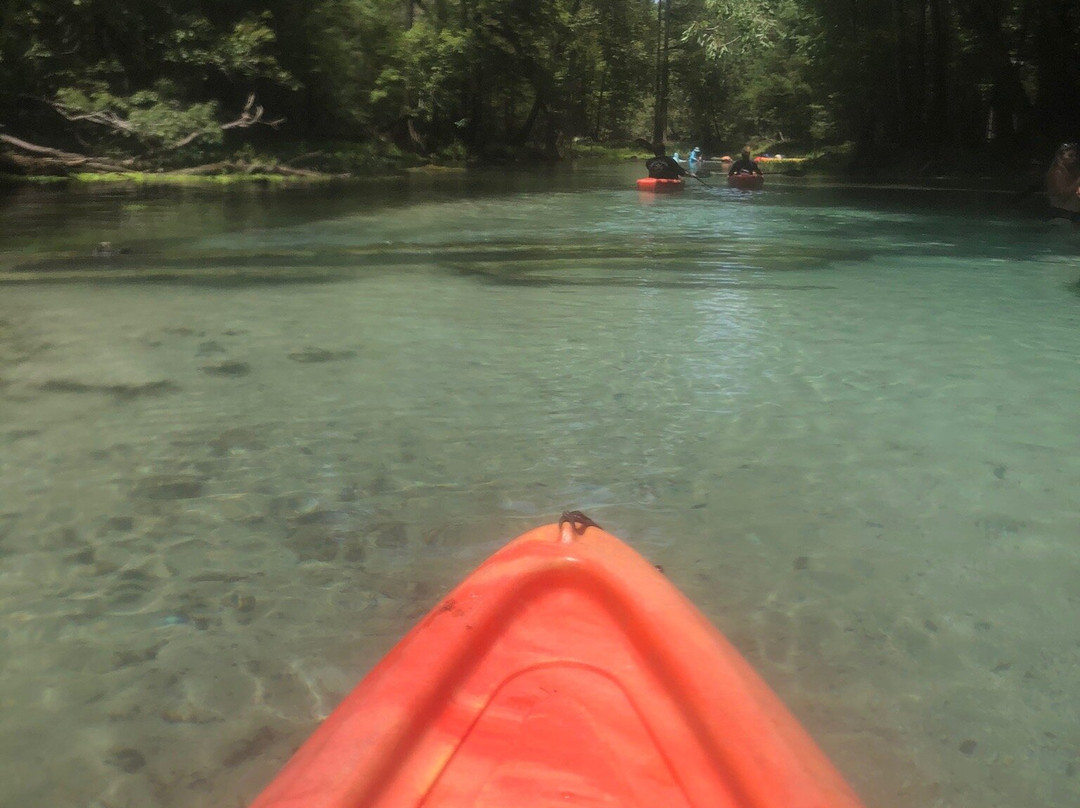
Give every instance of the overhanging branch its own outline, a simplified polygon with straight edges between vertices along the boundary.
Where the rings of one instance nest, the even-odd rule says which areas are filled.
[[[68,121],[78,123],[89,123],[116,133],[143,139],[138,131],[129,120],[110,110],[80,111],[58,101],[45,99],[45,103]],[[236,119],[219,125],[222,131],[264,125],[275,129],[286,121],[284,117],[271,120],[264,120],[264,106],[255,103],[255,93],[250,93],[244,106]],[[193,131],[171,144],[165,146],[164,150],[171,151],[188,145],[207,134],[207,129]]]
[[[263,124],[275,129],[287,119],[281,118],[270,121],[262,120],[264,109],[261,105],[255,105],[255,94],[251,92],[239,117],[234,121],[221,125],[222,130],[237,128],[245,128],[257,124]]]

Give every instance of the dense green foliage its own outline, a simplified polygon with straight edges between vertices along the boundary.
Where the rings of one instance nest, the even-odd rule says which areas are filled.
[[[0,0],[0,134],[83,153],[191,163],[234,149],[242,142],[373,143],[372,148],[440,157],[541,155],[566,156],[586,142],[621,144],[641,138],[716,151],[750,140],[813,147],[849,141],[865,154],[940,155],[990,144],[1008,149],[1039,148],[1080,132],[1080,1],[1063,0],[273,0]]]

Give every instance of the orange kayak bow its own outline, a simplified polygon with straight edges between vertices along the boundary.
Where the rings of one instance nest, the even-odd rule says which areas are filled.
[[[739,653],[663,575],[627,545],[576,513],[520,536],[489,558],[400,641],[308,739],[253,804],[253,808],[351,808],[605,806],[635,808],[862,808],[859,800],[815,743]]]

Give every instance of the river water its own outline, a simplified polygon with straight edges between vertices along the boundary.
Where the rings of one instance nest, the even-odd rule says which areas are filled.
[[[1072,806],[1080,803],[1080,428],[1080,233],[1044,226],[1000,194],[944,188],[870,188],[771,178],[758,194],[694,184],[673,197],[638,194],[631,165],[527,173],[425,174],[391,182],[298,189],[23,191],[0,198],[0,805],[28,807],[244,806],[357,679],[456,581],[508,538],[578,507],[652,559],[747,655],[873,808]],[[91,254],[105,240],[116,254]]]

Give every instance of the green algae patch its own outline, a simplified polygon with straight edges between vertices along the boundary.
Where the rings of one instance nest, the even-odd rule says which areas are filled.
[[[120,172],[116,173],[78,173],[70,175],[70,179],[77,182],[92,183],[128,183],[150,185],[156,184],[189,186],[256,184],[296,182],[306,182],[323,179],[323,177],[291,177],[268,173],[254,173],[190,174],[179,172]]]

